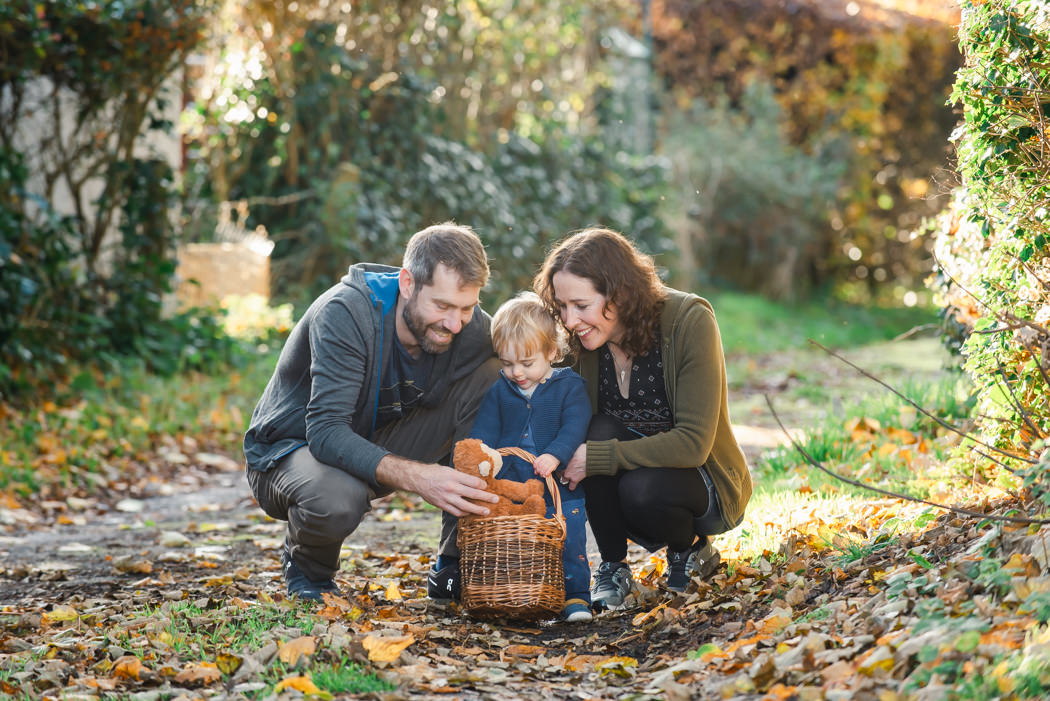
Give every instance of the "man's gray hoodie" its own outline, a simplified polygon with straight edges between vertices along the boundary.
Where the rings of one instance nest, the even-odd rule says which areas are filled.
[[[306,444],[320,462],[342,469],[376,488],[376,466],[389,451],[372,443],[381,375],[392,349],[395,330],[394,315],[388,313],[397,304],[399,268],[363,262],[352,266],[340,282],[318,297],[295,326],[283,348],[273,374],[254,412],[243,442],[248,469],[267,471],[278,465],[280,460]],[[472,372],[493,354],[490,335],[490,316],[477,306],[469,323],[455,336],[449,350],[435,356],[429,384],[420,400],[423,407],[439,404],[451,384]]]

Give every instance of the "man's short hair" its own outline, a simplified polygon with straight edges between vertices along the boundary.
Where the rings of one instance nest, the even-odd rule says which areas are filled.
[[[488,261],[482,242],[472,228],[450,222],[446,222],[428,227],[414,234],[406,246],[402,266],[410,272],[415,282],[421,286],[432,284],[435,269],[439,262],[458,274],[462,285],[484,287],[489,277]]]

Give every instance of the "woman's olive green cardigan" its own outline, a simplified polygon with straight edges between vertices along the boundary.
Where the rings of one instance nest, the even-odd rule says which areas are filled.
[[[608,440],[587,442],[586,475],[613,475],[622,470],[650,467],[706,467],[716,487],[727,526],[739,524],[752,491],[752,484],[747,463],[731,429],[728,409],[726,369],[718,326],[710,302],[698,296],[667,288],[668,295],[661,316],[661,336],[664,382],[673,413],[673,428],[666,432],[630,441]],[[593,411],[597,411],[598,351],[583,351],[575,367],[585,379]]]

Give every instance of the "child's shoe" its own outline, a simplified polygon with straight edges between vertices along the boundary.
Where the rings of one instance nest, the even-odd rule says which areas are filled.
[[[593,616],[591,612],[590,605],[582,599],[574,598],[566,601],[562,611],[562,617],[563,621],[571,623],[584,622],[588,622],[592,620]]]

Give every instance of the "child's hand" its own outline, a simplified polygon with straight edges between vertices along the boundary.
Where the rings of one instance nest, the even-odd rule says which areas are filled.
[[[534,464],[534,472],[541,477],[545,478],[551,475],[559,466],[560,462],[556,457],[550,454],[543,454],[537,458]]]

